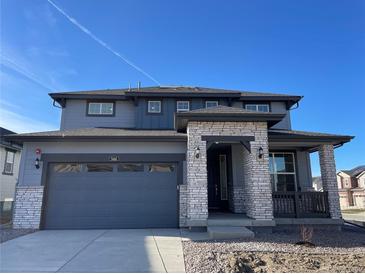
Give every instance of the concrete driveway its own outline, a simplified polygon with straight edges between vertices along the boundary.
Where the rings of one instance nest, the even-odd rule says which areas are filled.
[[[0,272],[7,272],[185,272],[180,230],[176,229],[124,229],[120,230],[55,230],[41,231],[8,241],[0,245]]]

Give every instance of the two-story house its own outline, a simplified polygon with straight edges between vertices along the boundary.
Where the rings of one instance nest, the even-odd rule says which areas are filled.
[[[341,216],[337,186],[334,149],[349,141],[354,137],[291,130],[290,109],[297,108],[302,96],[181,86],[50,93],[55,105],[62,109],[60,130],[8,136],[10,141],[24,144],[15,207],[14,226],[53,229],[109,228],[186,227],[205,227],[219,224],[222,219],[229,220],[229,225],[258,226],[273,226],[283,224],[297,224],[318,217],[326,224],[341,224]],[[313,192],[309,153],[319,151],[324,192]]]
[[[341,208],[345,209],[348,208],[354,208],[365,209],[365,166],[359,166],[349,170],[343,170],[337,173],[337,179],[339,191]]]

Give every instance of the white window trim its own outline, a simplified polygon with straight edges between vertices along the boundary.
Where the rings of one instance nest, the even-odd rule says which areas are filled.
[[[270,105],[268,104],[246,104],[245,107],[245,109],[249,109],[246,107],[251,106],[255,106],[257,112],[259,112],[259,106],[266,106],[268,111],[264,111],[266,112],[270,112]]]
[[[206,101],[205,103],[205,107],[208,108],[210,107],[206,106],[210,103],[215,103],[217,107],[219,104],[219,102],[215,100],[213,101]]]
[[[188,101],[178,101],[176,102],[177,112],[183,112],[190,111],[190,102]],[[187,103],[188,107],[188,109],[183,109],[179,108],[179,103]]]
[[[88,102],[88,112],[87,110],[88,115],[94,115],[101,116],[105,115],[109,116],[114,114],[114,107],[115,107],[113,102]],[[104,104],[112,104],[112,109],[111,113],[102,113],[102,108],[103,110],[102,105]],[[97,113],[91,113],[90,110],[90,105],[92,105],[92,104],[96,105],[100,105],[99,108],[99,112]]]
[[[152,101],[148,101],[148,113],[161,113],[161,110],[162,104],[160,100],[154,100]],[[152,103],[159,103],[159,111],[151,111],[150,108],[150,104]]]
[[[291,152],[269,152],[269,156],[271,154],[273,157],[274,173],[271,173],[270,171],[270,175],[274,175],[274,191],[277,191],[277,184],[278,178],[277,180],[277,175],[294,175],[294,183],[295,191],[299,190],[298,189],[297,183],[296,164],[295,153]],[[293,172],[278,172],[276,171],[275,158],[275,154],[291,154],[293,157]]]

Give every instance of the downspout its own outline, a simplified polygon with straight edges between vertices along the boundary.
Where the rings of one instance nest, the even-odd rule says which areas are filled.
[[[53,106],[61,109],[64,107],[56,105],[56,101],[54,98],[53,102]]]
[[[289,110],[293,110],[299,108],[299,101],[297,101],[295,105],[296,106],[289,109]]]

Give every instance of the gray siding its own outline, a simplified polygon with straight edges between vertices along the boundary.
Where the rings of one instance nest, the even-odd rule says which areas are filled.
[[[174,129],[174,114],[176,111],[176,101],[185,100],[190,100],[190,109],[193,110],[203,108],[205,108],[205,101],[214,101],[216,100],[220,103],[218,104],[227,106],[228,104],[227,100],[225,99],[214,98],[210,99],[198,98],[190,98],[192,99],[184,98],[181,99],[177,98],[158,98],[149,99],[141,98],[136,109],[136,127],[143,129]],[[149,114],[147,111],[148,100],[161,100],[162,104],[162,112],[159,114]]]
[[[0,197],[0,201],[4,201],[5,199],[9,200],[14,198],[16,184],[18,179],[19,169],[20,157],[21,153],[20,152],[16,152],[14,158],[13,174],[11,175],[7,175],[3,174],[4,167],[6,154],[6,150],[5,148],[0,146]]]
[[[286,112],[287,113],[283,120],[272,127],[272,128],[281,129],[289,129],[290,131],[291,127],[290,112],[291,111],[287,111],[285,102],[271,102],[271,111],[274,113],[282,113]]]
[[[87,100],[67,100],[66,107],[62,109],[61,123],[60,130],[80,128],[101,127],[133,128],[135,127],[135,107],[132,101],[117,101],[115,105],[115,116],[109,117],[104,117],[86,116]]]
[[[146,142],[113,142],[109,143],[95,142],[63,142],[59,143],[50,142],[46,143],[24,143],[22,156],[21,159],[21,166],[19,176],[19,185],[24,185],[37,186],[41,185],[42,166],[38,169],[35,168],[34,163],[36,157],[35,152],[35,148],[40,148],[43,153],[112,153],[110,154],[119,153],[134,153],[139,154],[152,153],[186,153],[186,143],[182,142],[175,143],[171,142],[154,142],[150,143]]]

